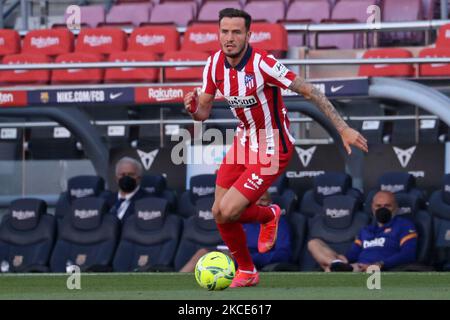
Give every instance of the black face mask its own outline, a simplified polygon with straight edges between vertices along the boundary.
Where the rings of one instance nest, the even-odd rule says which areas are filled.
[[[388,209],[384,207],[382,208],[380,208],[375,211],[375,217],[378,223],[385,224],[387,223],[391,220],[392,216],[392,212]]]
[[[126,193],[129,193],[135,190],[137,185],[137,181],[133,178],[129,176],[125,176],[121,178],[120,178],[118,182],[119,189]]]

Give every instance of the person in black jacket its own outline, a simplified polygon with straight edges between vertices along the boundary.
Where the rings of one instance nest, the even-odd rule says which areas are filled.
[[[115,170],[116,181],[119,189],[117,193],[112,193],[107,196],[107,201],[111,208],[110,213],[115,215],[123,222],[131,215],[134,213],[134,204],[137,200],[150,196],[145,190],[140,187],[140,183],[143,175],[143,168],[140,162],[130,157],[124,157],[117,162]]]

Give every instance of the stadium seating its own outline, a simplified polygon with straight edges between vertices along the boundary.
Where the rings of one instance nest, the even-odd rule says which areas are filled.
[[[51,80],[52,84],[62,84],[101,83],[104,77],[105,69],[97,68],[91,68],[89,69],[61,69],[53,70],[52,73]],[[98,54],[87,53],[79,52],[69,53],[60,55],[55,58],[55,63],[94,63],[103,61],[102,55]]]
[[[11,70],[7,71],[0,71],[0,84],[45,84],[49,83],[50,77],[50,70]],[[50,63],[50,58],[44,55],[32,54],[14,54],[3,57],[3,64],[21,64],[44,63]]]
[[[275,23],[279,20],[283,20],[285,16],[285,2],[282,0],[268,0],[266,1],[253,1],[249,2],[245,5],[244,10],[249,13],[252,17],[252,21],[257,21],[264,20],[271,23]]]
[[[55,238],[56,231],[55,218],[47,213],[47,206],[45,202],[41,200],[24,198],[13,201],[10,205],[9,212],[3,219],[0,225],[0,261],[9,263],[9,268],[8,272],[49,272],[48,264]]]
[[[285,174],[279,176],[268,190],[271,196],[272,201],[277,204],[283,209],[288,217],[295,209],[297,204],[297,197],[294,191],[289,188],[289,181]]]
[[[147,174],[142,177],[141,184],[141,188],[148,192],[150,196],[158,198],[162,198],[166,200],[168,204],[168,210],[172,213],[176,211],[177,207],[177,201],[175,193],[172,189],[168,188],[166,178],[161,174]]]
[[[75,48],[75,52],[91,53],[108,55],[114,52],[124,51],[126,48],[127,37],[124,31],[118,28],[105,27],[103,28],[81,29],[81,30],[78,36]]]
[[[430,263],[433,241],[433,223],[431,214],[421,208],[419,199],[404,193],[397,193],[395,196],[399,209],[398,214],[413,221],[417,229],[418,234],[417,255],[417,262],[423,265],[427,265]]]
[[[407,194],[411,196],[413,201],[418,201],[419,207],[423,208],[425,201],[425,195],[424,191],[416,187],[416,181],[415,177],[408,173],[404,172],[387,172],[378,178],[378,183],[375,189],[368,191],[364,206],[364,210],[369,214],[371,214],[371,204],[374,196],[377,191],[389,191],[395,194],[399,193],[403,194]]]
[[[112,271],[111,265],[119,236],[119,230],[120,222],[114,215],[108,214],[108,208],[105,200],[98,198],[89,197],[77,199],[72,203],[72,211],[64,217],[58,234],[58,238],[54,248],[50,262],[50,267],[53,272],[66,272],[66,266],[75,265],[79,266],[82,272],[97,272]]]
[[[219,50],[220,46],[218,40],[217,24],[209,23],[203,24],[193,24],[187,27],[183,40],[181,47],[181,50],[201,51],[206,52],[210,54]]]
[[[341,195],[335,195],[324,198],[323,203],[323,210],[313,218],[308,221],[308,235],[307,242],[312,239],[318,238],[325,242],[331,248],[337,252],[345,254],[350,248],[355,238],[359,233],[361,229],[369,223],[370,219],[368,215],[358,210],[359,205],[358,200],[351,196]],[[312,271],[320,269],[305,245],[300,264],[301,271]]]
[[[222,1],[218,0],[219,1],[208,1],[204,3],[199,12],[197,19],[197,21],[214,21],[214,22],[218,21],[219,13],[219,11],[225,8],[235,8],[242,9],[241,4],[239,1],[229,0]]]
[[[362,0],[358,1],[350,0],[342,0],[337,2],[332,11],[330,20],[322,20],[322,23],[365,23],[368,17],[367,13],[367,9],[370,5],[374,5],[377,1],[373,0]],[[318,48],[330,48],[334,47],[340,49],[347,49],[360,48],[362,45],[362,38],[360,34],[344,33],[339,33],[323,34],[318,35]]]
[[[419,76],[450,76],[450,64],[440,63],[436,63],[432,64],[421,64],[419,67]],[[426,48],[420,51],[419,56],[421,58],[433,58],[446,57],[450,57],[450,47],[448,48]]]
[[[164,78],[166,82],[177,82],[198,81],[202,81],[203,75],[203,67],[170,67],[164,69]],[[165,61],[205,61],[208,57],[208,53],[185,50],[180,51],[169,51],[164,54],[163,59]]]
[[[117,24],[128,24],[133,25],[137,27],[142,23],[148,22],[150,18],[150,12],[152,4],[148,2],[146,3],[135,3],[115,5],[111,7],[109,11],[106,16],[106,24],[110,23]]]
[[[169,2],[156,4],[151,13],[150,20],[151,23],[156,24],[175,23],[179,27],[186,27],[190,22],[195,20],[196,14],[196,6],[194,2],[181,2]],[[184,14],[179,14],[182,12]]]
[[[73,202],[77,199],[89,197],[101,197],[105,191],[105,182],[103,178],[98,176],[83,175],[70,178],[67,183],[67,191],[61,193],[58,199],[55,209],[55,216],[60,220],[70,213],[72,209]]]
[[[302,214],[308,217],[313,217],[320,212],[323,211],[324,200],[331,195],[347,195],[356,199],[359,206],[362,199],[362,195],[360,191],[352,187],[352,179],[348,174],[339,172],[327,172],[314,178],[314,185],[313,189],[307,190],[304,194],[302,200],[300,201],[298,211]]]
[[[135,82],[157,82],[159,75],[159,68],[133,68],[125,67],[123,68],[110,68],[106,69],[105,74],[105,79],[104,79],[106,83]],[[155,61],[156,57],[154,53],[148,52],[132,52],[128,51],[126,52],[115,52],[110,54],[108,60],[111,62],[128,62]]]
[[[175,256],[181,231],[181,218],[177,216],[168,214],[168,204],[166,200],[158,198],[145,198],[137,201],[135,205],[135,214],[130,216],[126,221],[122,229],[121,239],[116,252],[113,263],[114,271],[124,272],[133,271],[173,271],[173,263]]]
[[[265,23],[253,23],[251,26],[251,30],[252,34],[249,43],[250,41],[251,46],[255,48],[261,49],[273,54],[276,58],[281,58],[285,56],[288,48],[287,43],[287,32],[283,25],[279,24]]]
[[[450,24],[446,24],[446,25],[440,27],[438,32],[438,36],[436,42],[436,47],[439,48],[446,47],[446,48],[450,47]]]
[[[369,64],[365,65],[361,65],[359,69],[359,76],[381,76],[410,77],[414,76],[414,66],[410,64]],[[412,58],[413,56],[411,52],[405,49],[397,48],[387,48],[383,49],[374,49],[368,50],[364,53],[363,58],[367,59],[382,58]]]
[[[135,28],[129,37],[128,42],[128,51],[137,51],[152,52],[156,54],[161,55],[168,51],[174,51],[179,50],[180,36],[175,26],[171,25],[164,25],[158,26],[148,26],[137,28]]]
[[[22,53],[35,54],[40,54],[50,56],[56,56],[62,54],[68,53],[73,51],[74,38],[73,34],[69,29],[52,29],[34,30],[30,30],[26,35],[23,40],[22,49]]]
[[[103,5],[90,5],[88,6],[80,6],[80,22],[82,27],[86,26],[90,28],[95,28],[100,24],[105,22],[105,10]],[[64,19],[64,21],[67,21],[67,14],[65,14]]]
[[[184,224],[183,231],[174,261],[175,270],[180,270],[200,248],[204,248],[212,250],[216,250],[218,245],[223,243],[215,222],[211,209],[214,201],[214,197],[205,197],[198,200],[195,207],[195,214],[187,219]]]
[[[15,30],[7,29],[0,29],[0,57],[7,55],[16,54],[20,52],[21,45],[20,44],[20,37],[19,33]]]
[[[215,192],[215,188],[216,176],[212,174],[203,174],[190,177],[190,186],[189,190],[185,191],[179,198],[178,208],[178,212],[181,216],[185,217],[189,217],[195,214],[195,206],[198,200],[202,198],[213,196]]]
[[[429,212],[433,215],[434,233],[434,244],[433,263],[438,270],[442,270],[449,271],[450,269],[450,194],[450,174],[446,174],[444,177],[441,189],[432,193],[429,200]]]

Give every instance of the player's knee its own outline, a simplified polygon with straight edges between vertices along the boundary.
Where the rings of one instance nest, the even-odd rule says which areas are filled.
[[[239,210],[233,204],[228,202],[228,203],[222,200],[220,203],[219,209],[221,217],[221,219],[225,222],[231,222],[236,221],[239,217]]]

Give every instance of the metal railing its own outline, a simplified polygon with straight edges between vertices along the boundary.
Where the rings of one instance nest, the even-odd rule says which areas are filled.
[[[206,61],[142,61],[138,62],[110,62],[88,63],[48,63],[26,64],[16,64],[0,65],[0,71],[9,70],[40,70],[44,69],[48,70],[65,69],[81,69],[104,68],[156,68],[179,67],[201,67],[205,65]],[[286,65],[353,65],[376,64],[435,64],[450,63],[450,57],[441,57],[439,58],[386,58],[354,59],[281,59],[280,61]]]

